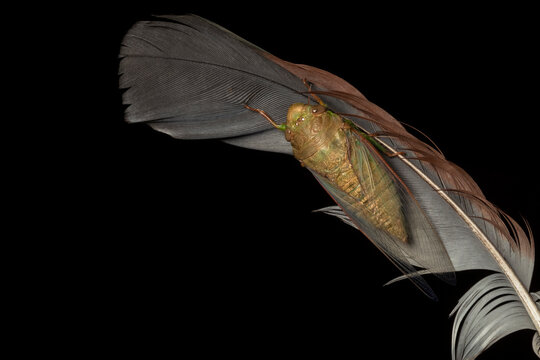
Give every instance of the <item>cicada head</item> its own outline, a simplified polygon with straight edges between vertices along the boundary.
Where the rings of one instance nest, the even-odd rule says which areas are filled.
[[[335,136],[333,130],[337,130],[342,123],[341,118],[328,110],[323,106],[318,104],[314,105],[295,103],[288,110],[285,134],[287,141],[291,142],[295,156],[300,160],[314,153],[327,137]]]
[[[300,103],[292,104],[288,110],[286,128],[286,136],[287,140],[292,142],[294,147],[294,140],[299,141],[301,137],[312,136],[314,132],[320,131],[321,121],[317,121],[320,117],[324,115],[326,111],[325,107],[321,105],[309,105]]]

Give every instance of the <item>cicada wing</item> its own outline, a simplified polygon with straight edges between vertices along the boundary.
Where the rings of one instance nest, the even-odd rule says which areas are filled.
[[[434,295],[424,279],[420,278],[420,273],[432,273],[449,283],[455,283],[454,268],[442,241],[434,227],[406,185],[391,168],[377,149],[356,130],[347,130],[349,160],[361,187],[361,191],[345,193],[320,175],[314,173],[321,185],[325,188],[354,224],[409,278],[423,291],[430,296]]]
[[[351,197],[336,187],[324,177],[312,171],[313,174],[318,181],[325,189],[343,211],[353,225],[363,233],[391,262],[425,294],[432,299],[438,299],[434,292],[425,280],[419,275],[418,270],[413,262],[401,248],[398,244],[398,240],[387,232],[376,227],[367,218],[356,212],[355,204],[358,199]],[[331,214],[339,217],[343,217],[341,215]]]
[[[393,193],[397,198],[397,202],[400,206],[400,213],[407,236],[406,241],[398,241],[398,245],[410,260],[414,264],[450,283],[455,283],[455,277],[453,264],[441,239],[435,228],[405,183],[392,169],[378,150],[355,129],[351,129],[348,133],[349,157],[355,172],[361,183],[367,183],[366,192],[373,191],[372,198],[380,198],[386,195],[386,199],[383,198],[382,205],[393,200],[389,198],[388,193]]]

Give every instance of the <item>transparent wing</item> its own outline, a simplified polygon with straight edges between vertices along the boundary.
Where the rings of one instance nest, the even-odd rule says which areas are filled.
[[[350,128],[347,132],[349,160],[359,184],[355,189],[346,192],[340,189],[323,176],[314,172],[314,175],[350,219],[374,244],[382,252],[421,290],[432,298],[437,298],[430,287],[420,274],[431,273],[450,283],[455,283],[454,267],[437,232],[405,184],[388,165],[379,151],[357,130]]]

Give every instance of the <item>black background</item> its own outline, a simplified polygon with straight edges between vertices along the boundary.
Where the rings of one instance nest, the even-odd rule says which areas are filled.
[[[62,194],[63,222],[61,237],[70,239],[69,245],[59,242],[58,251],[69,252],[68,269],[58,265],[62,288],[72,289],[73,327],[91,329],[75,335],[76,353],[107,352],[160,358],[167,352],[179,357],[195,351],[196,357],[231,356],[238,358],[289,357],[450,359],[451,320],[447,317],[461,295],[486,273],[460,272],[456,288],[428,278],[441,300],[433,303],[407,282],[382,287],[399,273],[362,235],[335,219],[311,211],[331,204],[331,199],[292,157],[237,148],[215,141],[179,141],[144,126],[125,124],[117,76],[119,47],[124,34],[135,21],[149,19],[152,14],[195,13],[221,25],[284,60],[321,67],[347,80],[383,109],[431,136],[448,158],[463,167],[479,184],[487,198],[516,218],[527,217],[534,232],[539,233],[537,163],[538,82],[537,23],[533,23],[532,8],[436,6],[420,7],[342,3],[301,3],[255,2],[243,5],[152,1],[149,6],[118,2],[113,6],[76,9],[61,24],[62,36],[75,35],[69,43],[75,53],[65,61],[75,81],[66,89],[76,95],[68,124],[57,133],[66,145],[57,154],[66,160],[62,168],[68,172],[54,186]],[[531,349],[532,331],[522,331],[501,340],[479,358],[483,359],[535,359]],[[531,290],[540,289],[536,273]]]

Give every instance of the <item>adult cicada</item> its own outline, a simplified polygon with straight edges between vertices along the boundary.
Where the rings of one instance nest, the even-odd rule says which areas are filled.
[[[346,216],[342,216],[337,208],[329,207],[326,211],[341,218],[345,221],[361,230],[401,270],[420,288],[428,295],[432,295],[430,289],[421,277],[415,275],[416,271],[412,266],[441,270],[434,272],[448,281],[452,281],[452,277],[447,274],[452,268],[452,264],[436,231],[405,184],[386,162],[385,157],[403,156],[398,152],[392,152],[384,147],[376,138],[363,130],[352,121],[328,109],[319,97],[313,94],[319,103],[315,105],[296,103],[290,106],[285,123],[279,125],[263,110],[244,105],[249,109],[258,112],[276,128],[284,132],[285,138],[291,144],[294,157],[311,172],[341,208]]]

